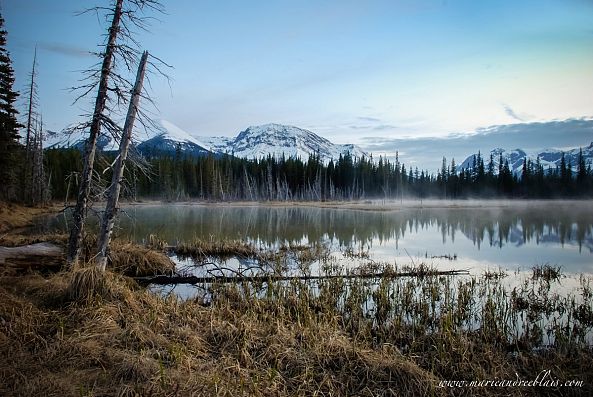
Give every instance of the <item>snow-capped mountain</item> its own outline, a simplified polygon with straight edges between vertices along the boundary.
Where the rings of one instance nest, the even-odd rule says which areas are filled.
[[[532,153],[527,153],[522,149],[507,150],[500,148],[493,149],[489,154],[481,154],[483,160],[486,168],[490,160],[490,154],[492,155],[495,173],[498,173],[500,157],[502,153],[503,162],[508,161],[509,167],[513,174],[518,175],[522,174],[524,159],[530,160],[535,164],[538,158],[545,171],[549,168],[555,169],[560,164],[563,152],[566,164],[571,166],[573,171],[577,171],[578,158],[580,150],[582,149],[583,157],[586,165],[593,165],[593,141],[590,145],[582,148],[575,148],[569,150],[547,149]],[[469,169],[473,168],[474,157],[478,154],[472,154],[466,158],[458,169]]]
[[[161,128],[146,132],[139,132],[133,139],[135,145],[140,152],[149,155],[164,153],[173,153],[179,150],[183,153],[197,156],[206,154],[210,152],[217,154],[231,154],[237,157],[246,158],[261,158],[270,155],[279,158],[283,155],[287,157],[299,157],[305,161],[313,154],[319,154],[322,161],[328,161],[348,152],[355,158],[369,157],[363,150],[353,144],[338,145],[307,130],[292,126],[276,124],[270,124],[250,127],[238,134],[235,138],[223,137],[195,137],[167,120],[161,120]],[[45,137],[44,148],[65,148],[69,147],[82,148],[87,137],[87,133],[79,132],[69,134],[52,132],[48,132]],[[105,151],[113,151],[118,149],[119,143],[109,136],[102,134],[98,140],[98,149]]]
[[[74,148],[83,149],[84,147],[85,141],[88,135],[82,131],[66,132],[58,132],[47,130],[44,134],[43,148]],[[104,151],[113,151],[118,149],[118,143],[113,138],[102,133],[97,140],[97,149]]]
[[[162,153],[170,153],[180,150],[181,152],[193,155],[201,155],[209,153],[202,142],[197,139],[167,120],[161,120],[161,127],[148,131],[142,131],[133,137],[133,143],[139,151],[145,154],[152,155]],[[80,131],[76,131],[72,133],[46,131],[44,142],[44,148],[83,148],[88,133]],[[119,142],[109,135],[102,133],[99,137],[97,143],[98,149],[104,151],[114,151],[119,149]]]
[[[350,144],[343,145],[335,144],[326,139],[321,137],[310,131],[296,127],[272,123],[258,126],[252,126],[241,132],[234,139],[222,137],[200,138],[213,152],[232,154],[237,157],[246,158],[261,158],[270,155],[279,158],[283,156],[287,157],[299,157],[304,160],[308,159],[310,155],[318,154],[322,161],[336,160],[341,155],[348,153],[357,158],[369,156],[357,146]]]
[[[149,155],[163,153],[170,153],[180,151],[185,154],[196,155],[198,156],[208,154],[210,151],[206,149],[206,145],[169,121],[161,120],[162,130],[158,130],[149,135],[146,133],[144,138],[141,133],[137,138],[139,142],[136,145],[137,149],[142,153]]]

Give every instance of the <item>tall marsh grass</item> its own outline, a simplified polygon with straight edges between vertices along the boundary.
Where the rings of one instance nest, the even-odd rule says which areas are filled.
[[[45,277],[37,274],[0,278],[0,377],[0,395],[135,396],[315,396],[417,396],[484,395],[488,396],[593,395],[593,353],[590,340],[593,327],[593,293],[591,276],[581,276],[571,291],[565,291],[568,279],[558,268],[537,267],[528,273],[506,275],[503,271],[461,276],[439,275],[420,262],[408,268],[372,262],[372,258],[352,252],[366,266],[348,270],[322,247],[287,246],[268,253],[240,246],[240,252],[259,262],[259,274],[275,274],[281,271],[323,275],[366,275],[381,271],[385,277],[267,280],[201,284],[202,294],[183,300],[172,294],[162,296],[137,286],[130,278],[109,271],[102,275],[89,268]],[[533,379],[547,369],[558,379],[583,381],[581,387],[497,387],[449,389],[440,385],[445,380]],[[114,258],[146,267],[140,248],[132,255],[114,252]],[[195,259],[203,265],[208,247],[203,245]],[[139,274],[123,264],[112,269],[128,274]],[[415,277],[398,277],[398,273],[415,270]],[[116,244],[113,249],[131,249],[124,244]],[[221,251],[229,252],[229,243]]]

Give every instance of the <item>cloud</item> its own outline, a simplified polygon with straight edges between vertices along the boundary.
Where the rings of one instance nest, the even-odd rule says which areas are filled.
[[[394,130],[400,128],[391,124],[385,123],[382,119],[373,117],[363,116],[358,116],[354,123],[345,124],[343,127],[356,130],[379,131]],[[357,121],[362,121],[365,123],[360,123]]]
[[[382,131],[387,130],[391,130],[398,129],[398,127],[393,125],[387,124],[383,124],[381,125],[380,125],[373,127],[373,130]]]
[[[419,168],[427,169],[431,172],[439,168],[443,155],[449,162],[453,157],[458,164],[470,155],[478,152],[489,153],[492,149],[500,147],[509,150],[520,148],[528,152],[538,151],[548,148],[558,148],[563,149],[588,146],[593,140],[593,118],[582,118],[559,121],[524,123],[496,126],[479,129],[470,134],[454,134],[444,137],[396,138],[375,137],[371,136],[361,138],[359,145],[363,150],[373,153],[377,156],[382,155],[393,157],[391,153],[399,152],[401,161],[407,164],[417,164]]]
[[[521,117],[518,116],[515,112],[509,105],[505,104],[503,104],[503,107],[505,111],[505,113],[514,119],[523,122],[527,121]]]
[[[367,125],[351,124],[346,126],[347,128],[357,130],[364,130],[369,131],[373,130],[376,131],[380,131],[393,130],[398,129],[398,127],[393,125],[388,124],[374,125]]]
[[[361,116],[357,117],[358,121],[359,120],[371,122],[381,122],[382,120],[377,118]]]
[[[523,122],[527,122],[534,119],[535,118],[531,115],[524,113],[518,113],[512,108],[507,104],[503,103],[502,104],[503,108],[506,114],[512,118],[518,121]]]
[[[87,50],[82,48],[67,44],[63,43],[49,42],[38,42],[37,45],[38,48],[44,50],[62,55],[82,58],[91,57],[94,55]]]

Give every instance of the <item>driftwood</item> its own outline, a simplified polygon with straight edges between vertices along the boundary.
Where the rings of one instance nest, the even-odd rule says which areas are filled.
[[[57,245],[46,242],[16,247],[0,247],[0,265],[7,267],[13,267],[21,269],[57,267],[61,267],[64,262],[64,249]]]
[[[294,280],[315,280],[334,279],[338,278],[343,279],[372,279],[389,278],[412,277],[422,277],[442,275],[466,275],[470,273],[466,270],[449,270],[445,271],[421,270],[419,271],[401,272],[370,273],[335,275],[318,275],[286,276],[275,275],[253,276],[199,276],[161,275],[149,277],[137,277],[133,278],[140,284],[143,285],[196,284],[219,283],[265,282],[283,281]]]

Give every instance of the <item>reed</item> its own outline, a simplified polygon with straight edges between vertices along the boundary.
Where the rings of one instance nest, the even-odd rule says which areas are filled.
[[[526,274],[523,281],[514,285],[501,272],[478,275],[440,275],[423,263],[406,267],[374,262],[364,255],[353,255],[365,268],[347,270],[323,247],[288,246],[268,252],[236,243],[201,243],[194,252],[256,255],[263,269],[276,272],[288,267],[304,275],[317,272],[330,278],[244,281],[231,284],[215,282],[201,285],[202,294],[184,301],[173,294],[160,296],[132,282],[123,266],[113,266],[105,274],[97,274],[92,266],[71,272],[46,275],[32,274],[0,278],[0,378],[0,395],[131,396],[211,395],[298,396],[322,395],[409,396],[485,395],[490,396],[593,395],[593,356],[591,336],[593,328],[593,293],[590,276],[581,276],[574,291],[559,295],[558,286],[567,278],[546,270]],[[542,370],[551,370],[555,379],[583,381],[582,387],[497,387],[448,389],[439,386],[441,380],[534,379]],[[116,262],[136,262],[127,243],[116,242],[112,254]],[[368,276],[372,270],[382,272],[384,277]],[[151,259],[144,246],[137,253]],[[386,277],[407,271],[407,277]],[[341,274],[369,277],[335,277]]]

